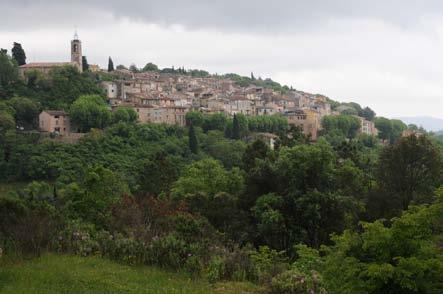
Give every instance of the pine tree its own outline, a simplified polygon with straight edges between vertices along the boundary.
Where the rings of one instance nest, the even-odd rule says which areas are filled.
[[[27,64],[26,63],[26,55],[20,43],[18,43],[14,42],[13,45],[12,52],[12,56],[17,62],[17,63],[19,66]]]
[[[193,154],[197,154],[198,152],[199,147],[198,144],[198,140],[196,135],[195,130],[192,124],[191,123],[189,130],[189,147],[191,151]]]
[[[233,124],[232,139],[236,139],[236,140],[240,139],[240,126],[238,118],[235,113],[233,119]]]
[[[255,81],[253,80],[255,80],[255,77],[252,71],[251,73],[251,80]]]
[[[108,63],[108,72],[110,72],[114,71],[114,65],[112,60],[110,56],[109,58]]]
[[[87,59],[87,57],[86,56],[82,56],[82,71],[85,72],[89,70],[89,65]]]

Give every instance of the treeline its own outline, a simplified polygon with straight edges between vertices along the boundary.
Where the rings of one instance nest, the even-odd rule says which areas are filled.
[[[33,182],[23,190],[0,199],[1,214],[0,239],[5,252],[38,253],[45,250],[74,253],[83,255],[98,254],[133,264],[152,264],[206,276],[212,281],[227,279],[241,280],[248,279],[264,285],[276,293],[307,293],[313,289],[324,289],[332,293],[348,293],[378,291],[392,287],[399,289],[438,290],[443,268],[442,257],[435,242],[441,231],[441,203],[435,190],[441,185],[441,155],[437,147],[425,136],[403,138],[383,149],[367,147],[356,138],[334,147],[323,139],[313,144],[296,138],[282,140],[273,151],[261,140],[247,142],[226,137],[225,130],[217,127],[217,119],[211,117],[207,123],[193,125],[198,147],[197,152],[191,152],[189,129],[171,126],[127,123],[117,123],[103,131],[94,130],[78,143],[71,145],[47,141],[31,136],[18,136],[17,141],[10,147],[8,160],[1,160],[2,179]],[[405,215],[398,219],[382,222],[375,220],[401,216],[405,210]],[[336,277],[337,270],[355,274],[346,274]],[[414,278],[418,273],[423,277],[419,280]],[[411,204],[419,206],[408,209]]]

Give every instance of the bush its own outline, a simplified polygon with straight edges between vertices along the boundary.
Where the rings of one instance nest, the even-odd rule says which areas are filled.
[[[320,276],[317,272],[313,271],[311,275],[306,275],[296,269],[292,269],[284,272],[271,279],[271,293],[287,294],[306,293],[328,293],[325,289],[321,287],[321,281]]]
[[[288,268],[289,265],[284,257],[284,251],[279,252],[271,249],[267,246],[261,246],[258,251],[253,251],[249,254],[253,264],[255,278],[260,284],[264,284],[269,286],[273,277],[281,273]]]

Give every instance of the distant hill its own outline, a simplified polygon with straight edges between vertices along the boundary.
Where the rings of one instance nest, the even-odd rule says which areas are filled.
[[[421,126],[425,129],[429,131],[433,131],[435,132],[443,130],[443,119],[431,117],[423,116],[418,116],[416,117],[403,117],[397,118],[408,124],[415,124],[420,127]]]

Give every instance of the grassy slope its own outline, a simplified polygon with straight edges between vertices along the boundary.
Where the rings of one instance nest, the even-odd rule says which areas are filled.
[[[152,267],[132,267],[95,257],[84,258],[80,257],[50,254],[31,261],[12,265],[0,264],[0,293],[4,294],[39,293],[45,294],[58,293],[257,293],[258,289],[247,283],[224,283],[218,284],[213,287],[203,280],[192,281],[188,276],[182,274],[166,272]]]

